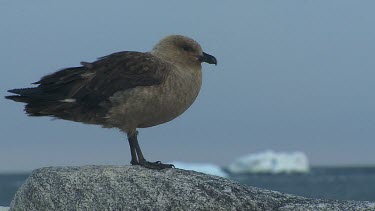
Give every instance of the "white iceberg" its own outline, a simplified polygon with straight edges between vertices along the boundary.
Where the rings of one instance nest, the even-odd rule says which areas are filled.
[[[252,154],[247,155],[236,160],[231,164],[227,168],[229,172],[233,174],[256,173],[305,173],[309,172],[310,167],[307,156],[302,152],[293,152],[289,153],[283,152],[275,152],[269,149],[268,151]]]
[[[187,170],[191,170],[207,174],[223,177],[227,177],[227,174],[223,171],[221,167],[213,164],[205,163],[188,163],[176,161],[170,162],[172,164],[177,168]]]

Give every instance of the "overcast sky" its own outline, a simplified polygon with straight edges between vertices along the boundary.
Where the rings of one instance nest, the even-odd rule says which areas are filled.
[[[210,162],[222,165],[228,164],[239,156],[268,149],[279,151],[304,151],[313,165],[375,165],[375,58],[375,1],[348,1],[344,0],[316,1],[232,1],[228,2],[208,1],[185,1],[181,3],[169,1],[62,1],[0,1],[0,85],[1,96],[5,96],[8,89],[26,87],[44,75],[66,67],[78,65],[80,61],[93,61],[99,57],[121,50],[149,51],[160,38],[170,34],[180,34],[192,37],[200,43],[205,51],[218,58],[218,66],[203,65],[204,72],[203,87],[197,100],[183,115],[167,124],[140,130],[139,140],[147,160],[199,162]],[[117,164],[129,164],[130,154],[126,136],[115,129],[105,129],[95,126],[47,118],[33,118],[25,116],[22,104],[6,100],[0,97],[0,171],[25,170],[54,165]]]

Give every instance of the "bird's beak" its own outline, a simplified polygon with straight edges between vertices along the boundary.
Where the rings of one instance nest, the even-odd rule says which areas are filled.
[[[217,65],[217,61],[215,57],[211,55],[204,52],[203,51],[203,55],[201,56],[199,56],[199,61],[208,63],[209,64],[213,64]]]

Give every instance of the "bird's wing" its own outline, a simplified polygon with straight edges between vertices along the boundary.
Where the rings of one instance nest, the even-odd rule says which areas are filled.
[[[83,67],[68,68],[46,76],[36,83],[41,90],[48,96],[52,95],[60,100],[67,99],[75,99],[77,103],[92,104],[97,104],[102,101],[106,100],[118,91],[129,89],[139,86],[149,86],[161,84],[167,76],[170,69],[167,63],[164,62],[149,53],[131,52],[119,52],[103,57],[92,63],[82,62]]]
[[[106,106],[109,98],[116,92],[133,88],[139,86],[149,86],[162,84],[171,69],[169,64],[162,61],[149,53],[131,52],[118,52],[99,59],[93,63],[81,62],[82,66],[69,68],[64,69],[43,77],[40,81],[36,82],[39,86],[32,88],[14,89],[8,91],[17,95],[6,96],[6,98],[19,102],[27,103],[24,110],[31,116],[52,116],[63,119],[92,124],[102,124],[108,108]]]

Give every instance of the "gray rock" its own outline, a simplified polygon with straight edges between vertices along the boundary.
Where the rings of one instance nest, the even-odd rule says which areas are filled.
[[[109,210],[186,210],[242,210],[305,210],[375,210],[375,203],[371,202],[343,201],[311,199],[242,185],[236,182],[219,177],[180,169],[152,170],[137,166],[126,166],[122,167],[110,166],[86,166],[82,167],[53,167],[36,169],[16,194],[11,204],[11,210],[96,210],[100,211]]]

